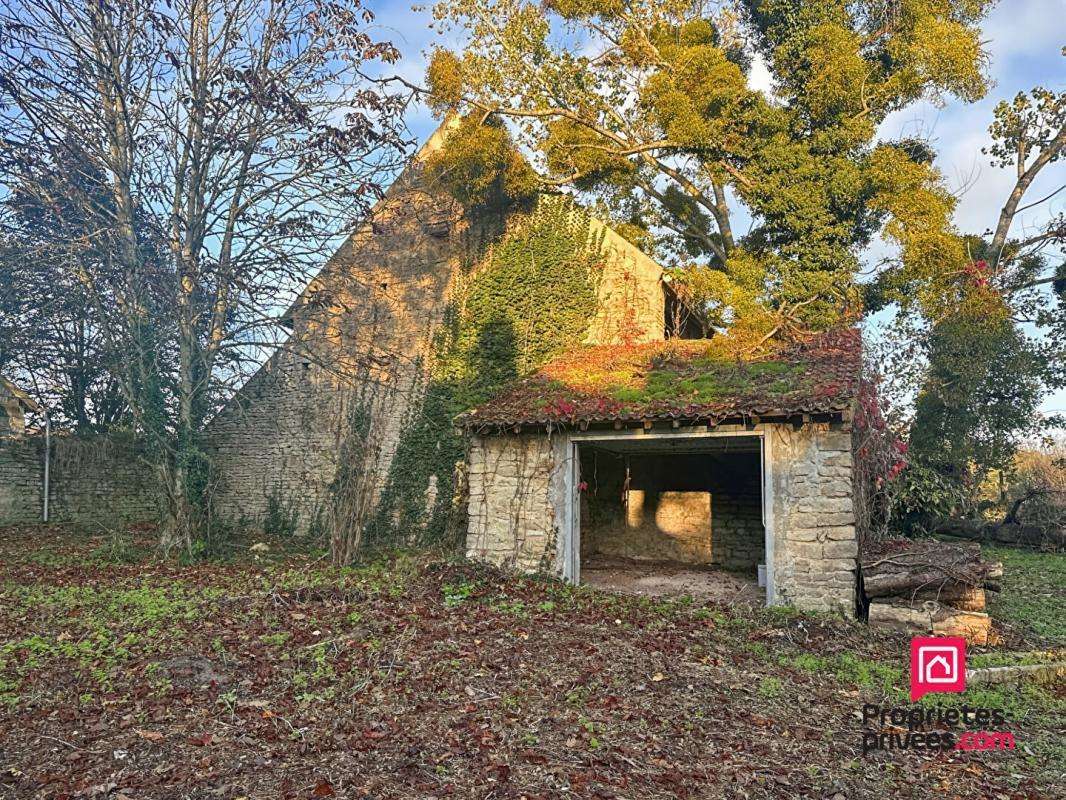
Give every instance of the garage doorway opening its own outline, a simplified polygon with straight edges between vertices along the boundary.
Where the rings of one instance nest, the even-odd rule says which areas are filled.
[[[761,436],[708,436],[698,438],[666,435],[592,439],[576,443],[579,511],[574,522],[580,582],[625,592],[657,595],[688,594],[699,598],[765,604],[766,592],[757,582],[759,565],[767,564],[764,501],[763,440]]]

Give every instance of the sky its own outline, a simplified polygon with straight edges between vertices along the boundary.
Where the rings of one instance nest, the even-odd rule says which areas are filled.
[[[959,198],[955,221],[960,230],[979,233],[994,227],[999,210],[1013,183],[1012,171],[992,167],[980,151],[986,140],[993,109],[1000,100],[1013,98],[1018,92],[1040,85],[1060,91],[1066,88],[1066,60],[1060,52],[1066,41],[1066,0],[1001,0],[983,24],[983,38],[990,57],[989,72],[993,85],[985,99],[969,105],[949,98],[941,108],[925,101],[891,115],[882,125],[879,134],[886,139],[920,136],[927,139],[937,152],[937,165]],[[425,58],[431,46],[441,43],[436,32],[429,30],[430,10],[415,10],[404,0],[369,0],[368,5],[375,11],[379,37],[391,39],[404,56],[395,70],[414,83],[424,85]],[[1066,183],[1066,161],[1047,167],[1027,195],[1028,202],[1042,197]],[[1015,223],[1011,234],[1023,233],[1026,224],[1066,210],[1066,191]],[[438,124],[425,106],[412,108],[408,121],[413,135],[423,142]],[[1046,398],[1042,410],[1066,414],[1066,388]],[[756,63],[749,80],[754,88],[768,88],[768,74]]]

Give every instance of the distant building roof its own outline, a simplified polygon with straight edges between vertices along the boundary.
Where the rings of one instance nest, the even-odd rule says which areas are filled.
[[[14,397],[23,405],[26,410],[33,411],[39,410],[39,406],[26,392],[4,377],[0,376],[0,397],[7,396]]]
[[[458,418],[457,423],[468,430],[510,429],[526,426],[584,427],[591,424],[637,421],[683,421],[687,423],[716,425],[731,420],[796,417],[804,414],[838,416],[849,411],[857,394],[861,362],[861,335],[857,329],[842,328],[758,358],[744,361],[723,357],[719,340],[670,340],[634,346],[606,345],[579,348],[546,365],[540,371],[509,386],[489,401]]]

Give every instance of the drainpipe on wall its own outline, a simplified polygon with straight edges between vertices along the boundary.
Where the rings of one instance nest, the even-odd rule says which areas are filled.
[[[45,425],[45,441],[43,475],[43,492],[44,490],[42,517],[44,524],[49,521],[50,468],[50,446],[51,424],[49,414],[46,409],[44,413]]]

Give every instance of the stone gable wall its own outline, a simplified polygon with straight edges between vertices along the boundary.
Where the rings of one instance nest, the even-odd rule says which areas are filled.
[[[637,344],[663,340],[665,336],[665,299],[662,268],[651,258],[600,221],[594,219],[592,225],[594,234],[602,235],[605,266],[598,292],[598,310],[591,323],[584,343],[591,345],[627,343]]]
[[[382,492],[403,426],[420,406],[434,334],[444,315],[450,290],[473,236],[454,201],[427,193],[420,185],[417,169],[401,178],[375,212],[372,222],[350,238],[304,294],[293,315],[294,329],[287,346],[272,357],[209,426],[208,443],[220,485],[212,501],[219,514],[251,521],[261,520],[272,495],[284,505],[298,508],[300,527],[307,527],[324,506],[343,453],[361,452],[362,462],[351,471],[362,474],[363,490],[375,498]],[[359,419],[369,419],[369,430],[357,432]],[[351,443],[354,436],[361,438],[358,448]]]
[[[50,469],[50,522],[109,528],[119,524],[156,521],[160,518],[161,504],[153,474],[132,445],[120,440],[101,437],[83,438],[66,435],[53,436]],[[44,480],[44,436],[34,435],[25,437],[0,437],[0,526],[41,523]]]
[[[218,483],[212,500],[217,514],[254,523],[262,519],[272,498],[299,511],[299,527],[308,528],[325,507],[342,460],[358,449],[362,460],[352,471],[362,474],[358,492],[367,495],[372,509],[384,494],[403,433],[419,417],[434,349],[432,340],[443,324],[453,289],[506,227],[506,219],[488,213],[471,220],[453,199],[427,187],[421,171],[427,155],[442,145],[449,123],[444,124],[396,181],[364,227],[351,236],[302,295],[292,311],[293,332],[286,347],[274,355],[210,424],[207,439]],[[644,342],[664,338],[664,300],[661,268],[637,248],[598,222],[593,222],[607,255],[599,289],[599,308],[586,337],[590,343]],[[369,430],[360,432],[358,447],[352,447],[356,421],[369,419]],[[425,488],[427,506],[433,505],[434,482]],[[404,487],[406,495],[422,492]]]

